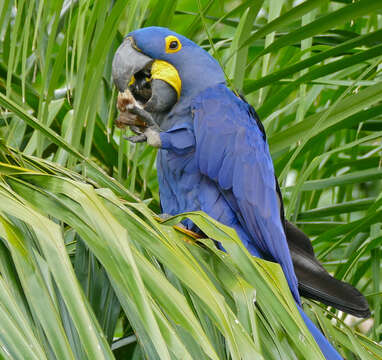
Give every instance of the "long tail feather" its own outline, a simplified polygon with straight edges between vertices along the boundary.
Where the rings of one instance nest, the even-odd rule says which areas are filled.
[[[364,296],[355,288],[349,284],[336,279],[331,276],[319,262],[314,255],[312,246],[309,238],[300,230],[292,224],[286,221],[286,235],[293,262],[294,268],[299,284],[299,291],[302,296],[316,300],[358,317],[366,318],[370,316],[370,312],[368,304]]]

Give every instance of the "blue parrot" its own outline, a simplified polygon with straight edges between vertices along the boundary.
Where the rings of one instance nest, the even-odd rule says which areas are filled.
[[[137,134],[130,141],[146,141],[150,145],[158,147],[157,168],[162,212],[172,215],[190,211],[201,210],[222,223],[235,229],[242,242],[251,254],[280,264],[302,317],[318,344],[326,359],[342,359],[338,353],[302,310],[300,293],[359,316],[369,316],[368,304],[361,294],[351,286],[332,278],[315,258],[309,238],[292,224],[284,220],[282,200],[264,130],[253,108],[242,98],[238,96],[227,87],[224,74],[218,62],[204,50],[189,39],[165,28],[157,27],[148,27],[131,32],[118,49],[113,60],[113,78],[120,92],[118,104],[121,111],[120,124],[130,125]],[[197,230],[192,222],[188,221],[186,225],[189,229]]]

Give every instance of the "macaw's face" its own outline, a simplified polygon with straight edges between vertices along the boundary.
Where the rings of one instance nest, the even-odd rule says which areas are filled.
[[[144,105],[145,109],[151,112],[160,112],[169,111],[175,103],[181,99],[191,98],[205,88],[224,81],[224,75],[218,63],[204,50],[188,39],[165,28],[157,27],[149,27],[134,31],[127,35],[115,54],[112,67],[113,78],[118,90],[122,93],[127,89]]]

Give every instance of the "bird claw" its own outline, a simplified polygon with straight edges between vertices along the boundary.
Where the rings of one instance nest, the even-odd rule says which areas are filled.
[[[135,132],[139,134],[143,133],[143,129],[149,125],[145,121],[129,109],[131,108],[135,109],[141,106],[128,89],[126,89],[125,92],[118,94],[117,107],[120,113],[117,119],[115,120],[116,126],[122,129],[127,126],[131,128]]]
[[[124,140],[125,139],[132,143],[139,143],[146,142],[147,140],[147,138],[145,134],[139,134],[141,135],[132,136],[126,137],[128,136],[124,136]]]
[[[160,148],[162,144],[161,145],[160,133],[158,130],[151,128],[153,127],[149,127],[144,130],[144,132],[135,136],[130,136],[128,137],[124,136],[124,139],[128,140],[130,142],[134,143],[138,143],[147,142],[148,145],[158,148]]]
[[[139,143],[146,142],[150,145],[156,147],[160,147],[161,143],[159,133],[160,129],[150,113],[142,107],[142,106],[133,96],[129,89],[126,89],[125,92],[118,94],[117,108],[121,112],[115,124],[120,128],[123,128],[127,125],[137,136],[124,137],[127,141],[134,143]]]
[[[143,120],[148,123],[149,126],[158,130],[159,130],[159,127],[155,121],[150,113],[144,109],[134,104],[128,104],[127,107],[128,111],[133,114],[136,115]]]

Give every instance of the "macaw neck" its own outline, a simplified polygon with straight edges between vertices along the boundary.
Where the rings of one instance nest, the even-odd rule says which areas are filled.
[[[225,82],[224,74],[219,64],[213,57],[208,54],[204,54],[204,56],[199,58],[195,54],[192,63],[185,63],[180,66],[179,72],[182,83],[181,101],[189,101],[206,89]]]
[[[225,84],[224,78],[223,81],[219,81],[212,85],[209,83],[205,86],[198,86],[197,91],[182,92],[182,94],[178,101],[173,107],[170,112],[161,119],[160,127],[162,131],[166,131],[170,129],[177,124],[181,123],[185,123],[189,122],[191,125],[193,122],[193,118],[191,110],[191,104],[195,97],[207,89],[221,84]]]
[[[191,104],[192,100],[197,96],[208,88],[211,88],[220,84],[226,84],[224,79],[216,78],[214,82],[209,79],[205,81],[202,80],[203,76],[199,77],[199,75],[197,81],[189,80],[182,83],[182,89],[181,96],[178,103],[186,103]]]
[[[183,97],[181,96],[179,100],[173,107],[171,110],[162,120],[160,127],[162,131],[166,131],[170,129],[178,123],[181,122],[192,122],[191,104],[192,98],[188,97]]]

